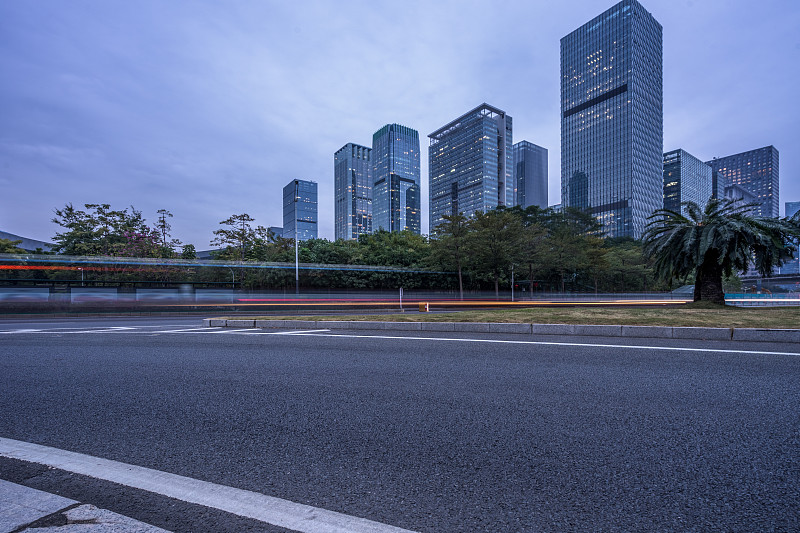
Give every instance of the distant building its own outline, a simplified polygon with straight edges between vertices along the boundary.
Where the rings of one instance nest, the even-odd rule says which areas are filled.
[[[372,232],[382,229],[389,231],[399,231],[408,230],[420,235],[421,229],[420,147],[419,135],[416,130],[397,124],[388,124],[374,133],[371,153],[372,161]]]
[[[758,203],[758,197],[743,187],[738,185],[729,185],[724,188],[724,198],[734,200],[738,206],[747,204]],[[749,214],[757,216],[759,215],[759,211],[756,207],[748,210]]]
[[[292,180],[283,188],[283,237],[293,239],[297,236],[298,241],[316,239],[318,235],[318,194],[316,182],[303,180]]]
[[[543,209],[547,207],[548,197],[548,152],[545,148],[523,140],[513,145],[513,167],[516,186],[516,199],[515,204],[525,208],[535,205]]]
[[[773,145],[721,158],[715,158],[707,163],[718,175],[718,180],[724,183],[723,189],[731,185],[738,185],[755,195],[760,205],[757,215],[767,217],[779,217],[779,154]]]
[[[362,234],[372,233],[372,190],[373,186],[371,148],[352,143],[348,143],[334,154],[334,191],[335,239],[353,240]]]
[[[561,39],[561,194],[563,206],[587,210],[595,216],[609,236],[641,237],[649,216],[663,205],[663,105],[662,26],[637,0],[624,0]]]
[[[663,165],[663,188],[664,208],[685,214],[686,210],[681,204],[688,201],[696,203],[703,210],[712,195],[712,172],[711,167],[682,149],[678,149],[664,154]]]
[[[430,218],[430,231],[433,235],[437,226],[443,222],[443,216],[461,213],[469,217],[477,211],[486,212],[499,206],[515,206],[515,186],[513,179],[512,118],[500,109],[484,103],[430,134],[429,158]]]
[[[795,258],[783,265],[780,269],[780,274],[800,274],[800,254],[795,246],[794,250]],[[785,202],[785,217],[791,217],[800,211],[800,201],[798,202]]]
[[[800,212],[800,201],[796,202],[785,202],[785,216],[792,218],[796,213]]]
[[[2,231],[0,231],[0,239],[4,239],[14,241],[23,241],[17,245],[17,248],[30,252],[35,252],[38,248],[45,252],[49,252],[52,248],[56,246],[55,244],[28,238]]]
[[[272,232],[275,236],[280,237],[284,236],[283,235],[283,227],[270,226],[267,228],[268,232]]]

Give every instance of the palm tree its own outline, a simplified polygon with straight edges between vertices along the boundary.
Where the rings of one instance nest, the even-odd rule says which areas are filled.
[[[710,199],[703,211],[695,202],[684,202],[685,214],[667,209],[659,209],[651,215],[643,237],[645,254],[653,257],[655,275],[667,281],[684,278],[692,273],[696,275],[694,301],[703,300],[724,305],[724,293],[722,287],[722,276],[747,270],[751,258],[762,277],[770,274],[773,268],[792,258],[791,241],[800,235],[800,226],[789,220],[751,216],[747,213],[758,204],[745,204],[729,199]]]

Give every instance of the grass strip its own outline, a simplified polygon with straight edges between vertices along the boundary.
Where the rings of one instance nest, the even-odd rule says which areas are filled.
[[[800,307],[773,307],[745,308],[698,303],[674,307],[642,308],[598,307],[574,307],[472,310],[449,313],[419,313],[366,315],[278,316],[254,317],[263,320],[370,321],[409,322],[485,322],[508,323],[564,324],[617,325],[674,326],[796,329],[800,328]]]

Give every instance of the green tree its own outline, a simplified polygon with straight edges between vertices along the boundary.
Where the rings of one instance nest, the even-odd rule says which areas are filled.
[[[436,227],[436,238],[431,240],[431,260],[446,269],[455,268],[458,274],[459,298],[463,301],[463,278],[462,271],[468,256],[469,228],[466,217],[461,213],[455,215],[443,215],[444,221]]]
[[[685,202],[686,214],[666,209],[657,210],[650,218],[644,235],[645,253],[654,257],[654,268],[657,276],[665,280],[684,278],[692,273],[696,275],[694,301],[707,301],[724,305],[724,294],[722,286],[723,275],[730,276],[734,273],[746,270],[752,257],[757,271],[765,277],[777,266],[793,256],[791,242],[800,236],[800,228],[794,221],[751,216],[747,213],[755,204],[738,205],[731,199],[710,199],[704,210],[693,202]]]
[[[496,298],[499,299],[499,282],[502,275],[509,270],[512,264],[521,262],[521,245],[520,238],[522,231],[522,224],[520,218],[508,210],[502,209],[496,209],[486,213],[478,212],[469,220],[468,225],[470,229],[468,248],[477,272],[486,276],[493,280]]]
[[[215,238],[211,242],[211,246],[223,246],[227,249],[218,257],[222,258],[241,261],[245,259],[246,250],[252,245],[256,234],[250,224],[254,219],[249,214],[243,213],[241,214],[233,215],[227,219],[220,222],[223,227],[214,231]]]
[[[131,206],[129,210],[112,210],[109,204],[84,204],[85,210],[76,209],[69,202],[64,208],[55,210],[55,217],[51,220],[66,231],[57,232],[53,240],[56,244],[54,251],[69,255],[114,255],[115,251],[128,243],[125,233],[144,233],[149,231],[140,212]]]
[[[186,244],[182,246],[181,259],[191,260],[197,258],[195,247],[193,244]]]
[[[167,218],[172,218],[173,214],[169,211],[165,209],[160,209],[156,212],[159,216],[157,220],[155,228],[161,236],[160,245],[161,243],[162,251],[161,256],[165,258],[175,257],[175,249],[181,246],[180,239],[172,238],[171,231],[172,227]]]
[[[21,244],[23,240],[0,239],[0,253],[9,253],[14,254],[21,253],[25,253],[25,250],[18,248],[17,245]]]

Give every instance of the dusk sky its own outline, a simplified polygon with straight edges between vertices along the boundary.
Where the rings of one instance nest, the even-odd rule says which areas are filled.
[[[559,39],[616,3],[606,0],[381,2],[235,1],[2,0],[0,12],[0,230],[49,242],[59,227],[52,223],[53,210],[66,204],[109,203],[118,210],[133,204],[153,224],[158,208],[172,211],[174,236],[205,250],[221,220],[246,211],[262,226],[282,225],[281,188],[295,177],[319,182],[319,237],[333,239],[333,153],[349,141],[370,146],[373,133],[386,123],[399,123],[420,131],[423,233],[428,233],[428,134],[484,101],[513,116],[513,141],[527,140],[549,149],[549,204],[560,203]],[[797,94],[800,78],[800,3],[795,0],[642,0],[664,29],[664,151],[681,148],[704,160],[774,144],[780,154],[780,204],[800,200],[800,115]]]

